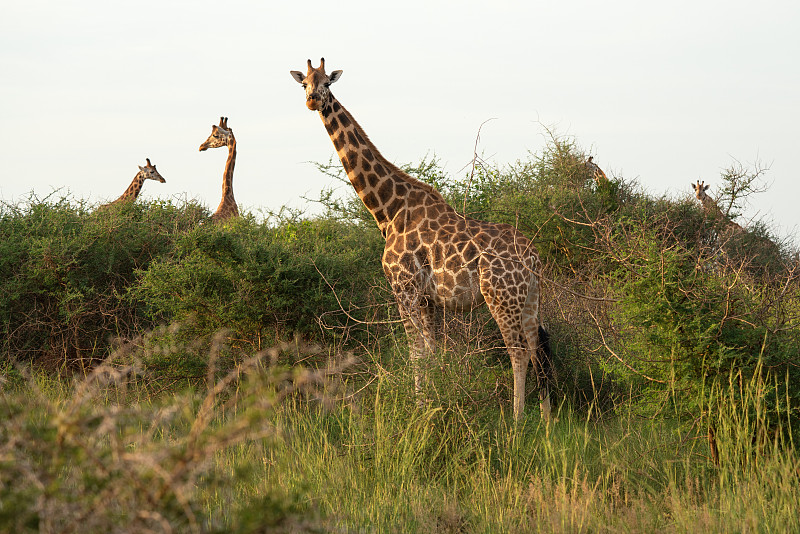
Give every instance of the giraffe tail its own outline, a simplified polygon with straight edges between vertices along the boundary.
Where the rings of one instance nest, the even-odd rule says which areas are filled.
[[[540,323],[538,328],[539,338],[539,348],[537,356],[539,359],[539,368],[538,370],[540,377],[548,383],[550,382],[553,376],[553,372],[552,361],[553,355],[550,343],[550,335]]]

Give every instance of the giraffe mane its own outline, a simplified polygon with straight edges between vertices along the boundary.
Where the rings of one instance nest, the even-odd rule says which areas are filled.
[[[369,138],[367,134],[354,117],[348,112],[355,128],[357,129],[364,140],[366,145],[373,153],[378,158],[383,160],[389,167],[395,171],[400,178],[412,185],[419,187],[426,192],[433,195],[444,203],[448,203],[437,189],[419,179],[412,176],[398,167],[381,154],[379,150]],[[332,94],[331,98],[335,98]]]

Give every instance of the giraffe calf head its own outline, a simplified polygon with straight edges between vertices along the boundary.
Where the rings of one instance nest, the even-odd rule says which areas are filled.
[[[205,142],[200,145],[199,151],[204,151],[210,148],[216,148],[226,146],[233,140],[233,133],[227,124],[228,117],[220,117],[219,125],[212,125],[212,132]]]
[[[306,105],[311,110],[321,110],[324,105],[330,98],[330,94],[329,86],[340,78],[342,71],[338,70],[334,71],[329,75],[325,73],[324,62],[324,58],[321,58],[321,63],[319,68],[313,68],[311,60],[307,60],[307,66],[308,70],[306,75],[299,71],[289,71],[293,78],[304,87],[306,95]]]
[[[146,167],[139,166],[140,171],[139,173],[143,179],[151,179],[159,181],[161,183],[165,183],[166,181],[160,174],[157,170],[155,165],[152,165],[148,157],[146,160]]]

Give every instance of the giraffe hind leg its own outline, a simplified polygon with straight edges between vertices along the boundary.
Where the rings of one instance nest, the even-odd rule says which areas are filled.
[[[536,275],[531,275],[521,319],[527,342],[527,347],[537,381],[538,394],[542,418],[549,421],[551,417],[552,410],[549,392],[549,384],[552,373],[552,364],[549,335],[541,325],[539,318],[540,285]]]
[[[532,352],[533,367],[536,375],[539,393],[540,408],[543,418],[549,421],[551,414],[550,385],[552,381],[553,374],[552,359],[552,352],[549,333],[540,325],[538,327],[539,340],[538,349]]]

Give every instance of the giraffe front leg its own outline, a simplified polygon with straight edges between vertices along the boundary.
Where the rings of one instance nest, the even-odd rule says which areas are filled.
[[[384,252],[383,261],[384,271],[389,281],[397,303],[409,344],[409,354],[414,375],[415,391],[419,405],[424,406],[427,387],[426,380],[427,361],[433,350],[434,313],[425,295],[424,290],[429,273],[422,268],[423,262],[412,254],[397,255],[388,245]]]
[[[415,325],[416,321],[407,318],[404,322],[409,348],[409,356],[411,363],[414,376],[414,387],[417,401],[420,406],[424,405],[426,375],[425,368],[429,352],[425,338],[420,329]]]
[[[427,390],[427,366],[429,358],[433,351],[433,314],[431,309],[420,302],[419,298],[406,299],[398,298],[399,307],[409,345],[409,355],[414,375],[414,385],[418,403],[422,408],[425,404],[425,398]]]
[[[551,421],[551,406],[549,390],[546,386],[544,387],[540,387],[539,391],[540,405],[540,409],[542,417],[545,421]]]

